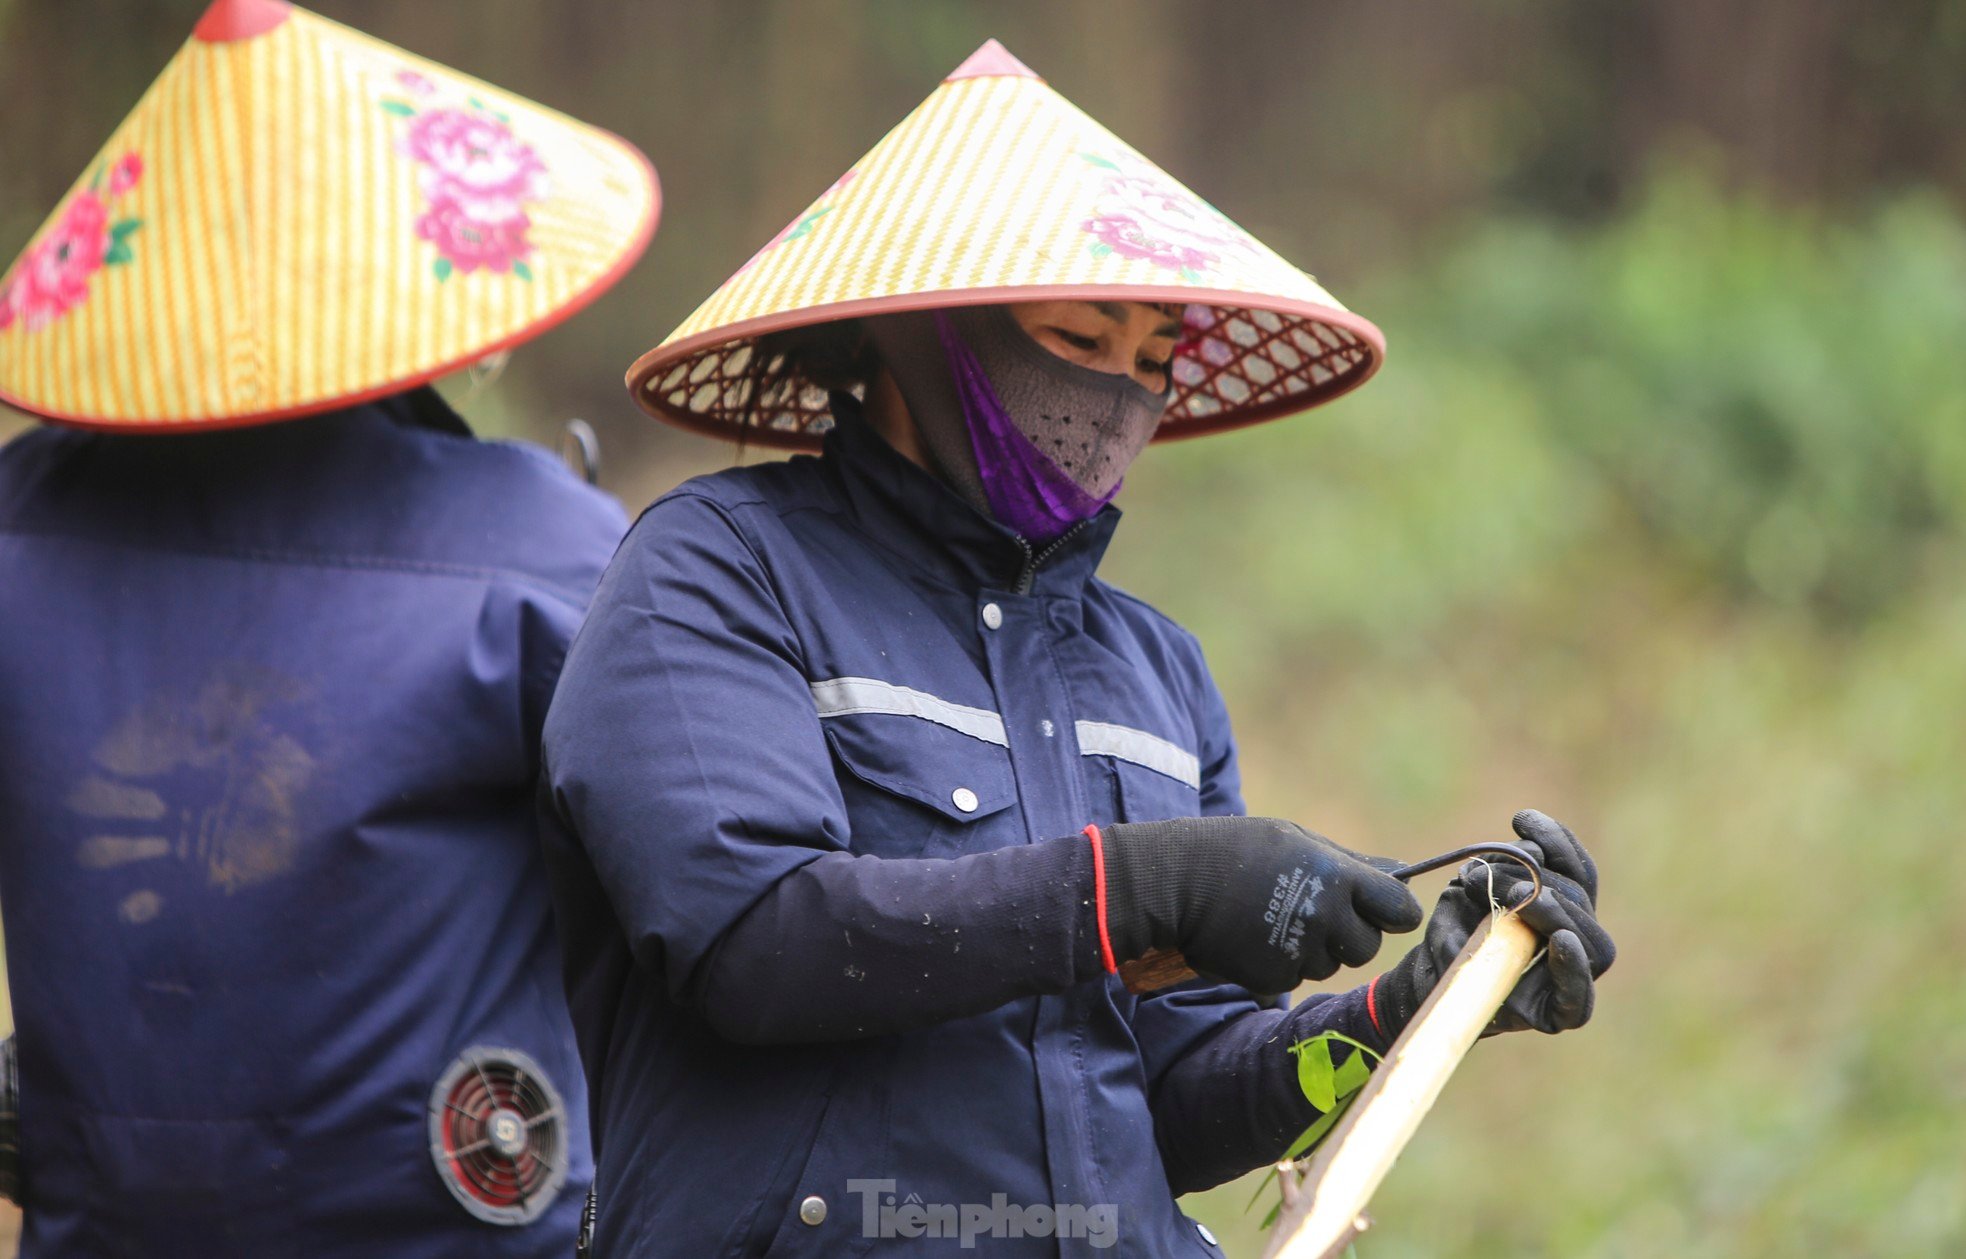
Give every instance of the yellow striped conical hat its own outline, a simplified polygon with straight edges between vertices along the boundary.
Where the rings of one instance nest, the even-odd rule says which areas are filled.
[[[1377,369],[1384,349],[1379,330],[1058,94],[991,40],[628,373],[628,387],[645,410],[683,426],[770,446],[813,448],[830,420],[824,390],[752,358],[755,338],[775,331],[851,317],[960,305],[1066,298],[1184,303],[1187,327],[1172,368],[1174,393],[1157,439],[1211,432],[1303,410],[1357,387]]]
[[[0,282],[0,400],[52,420],[113,429],[232,426],[309,414],[414,386],[524,340],[571,314],[619,279],[647,245],[660,205],[653,169],[636,149],[616,137],[277,0],[218,0]]]

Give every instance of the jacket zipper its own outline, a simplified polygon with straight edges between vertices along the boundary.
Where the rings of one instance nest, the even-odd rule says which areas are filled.
[[[1078,522],[1054,540],[1041,551],[1034,553],[1028,540],[1019,535],[1015,538],[1024,555],[1024,561],[1013,592],[1021,596],[1029,594],[1034,583],[1037,569],[1091,522],[1087,520]]]

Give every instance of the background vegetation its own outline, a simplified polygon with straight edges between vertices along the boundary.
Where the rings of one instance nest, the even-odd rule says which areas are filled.
[[[1522,1037],[1481,1045],[1381,1195],[1363,1258],[1936,1256],[1966,1254],[1966,985],[1960,984],[1966,743],[1966,249],[1965,6],[1948,2],[1522,0],[1204,3],[1200,1],[724,3],[320,0],[321,11],[624,132],[662,168],[669,210],[647,263],[594,311],[527,350],[467,410],[485,432],[549,440],[568,414],[592,419],[608,446],[608,485],[632,507],[731,454],[640,417],[619,389],[620,372],[989,34],[1383,325],[1389,366],[1361,393],[1314,415],[1152,453],[1132,476],[1108,573],[1199,632],[1238,716],[1253,809],[1291,815],[1358,846],[1412,858],[1505,828],[1511,810],[1532,803],[1578,826],[1604,864],[1604,912],[1624,950],[1588,1030],[1556,1040]],[[0,257],[12,256],[189,27],[196,1],[0,0]],[[1255,1253],[1248,1186],[1190,1200],[1236,1253]]]

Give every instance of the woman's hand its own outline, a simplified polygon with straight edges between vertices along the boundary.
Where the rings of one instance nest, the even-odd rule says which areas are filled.
[[[1597,870],[1588,852],[1569,829],[1540,812],[1525,809],[1513,818],[1514,832],[1543,869],[1543,891],[1519,912],[1521,920],[1545,939],[1546,957],[1526,973],[1499,1010],[1488,1034],[1532,1029],[1551,1034],[1584,1026],[1594,1010],[1594,981],[1608,969],[1616,957],[1615,943],[1596,919]],[[1441,896],[1422,943],[1375,983],[1373,1006],[1379,1028],[1390,1040],[1400,1033],[1487,914],[1491,904],[1514,905],[1527,896],[1533,886],[1518,865],[1477,859],[1466,864]]]
[[[1115,958],[1122,963],[1155,948],[1178,949],[1195,970],[1264,994],[1290,991],[1306,979],[1324,979],[1343,966],[1363,966],[1378,953],[1384,932],[1411,932],[1421,921],[1420,906],[1403,884],[1382,871],[1398,864],[1360,855],[1281,819],[1220,816],[1110,825],[1099,828],[1106,870],[1105,917]]]

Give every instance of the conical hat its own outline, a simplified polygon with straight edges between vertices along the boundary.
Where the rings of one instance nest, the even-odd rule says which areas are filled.
[[[1354,388],[1376,371],[1383,353],[1383,335],[1305,275],[1071,104],[991,40],[628,373],[629,388],[644,409],[680,425],[775,447],[812,448],[830,421],[825,392],[795,376],[758,393],[751,346],[760,335],[804,325],[895,311],[1058,298],[1185,303],[1187,329],[1173,363],[1174,393],[1158,437],[1179,437],[1228,428],[1307,409]]]
[[[410,387],[520,342],[573,313],[622,276],[648,243],[660,205],[653,169],[635,148],[611,135],[277,0],[218,0],[0,283],[0,400],[53,420],[112,429],[240,425],[308,414]]]

